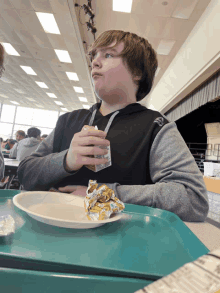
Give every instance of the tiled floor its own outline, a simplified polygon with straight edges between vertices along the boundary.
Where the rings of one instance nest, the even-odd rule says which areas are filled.
[[[208,195],[210,207],[208,215],[208,219],[209,218],[215,221],[220,223],[220,194],[215,193],[208,191]]]

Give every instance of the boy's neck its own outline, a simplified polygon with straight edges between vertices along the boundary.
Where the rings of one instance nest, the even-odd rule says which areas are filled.
[[[135,101],[126,102],[122,103],[114,104],[109,104],[104,101],[102,101],[101,105],[99,110],[102,115],[104,116],[108,115],[108,114],[121,109],[125,108],[127,105],[135,103]]]

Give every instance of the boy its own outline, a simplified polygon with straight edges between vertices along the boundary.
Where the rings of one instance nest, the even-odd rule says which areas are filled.
[[[208,204],[207,193],[202,176],[191,154],[179,133],[174,122],[170,122],[158,112],[150,110],[137,103],[150,92],[157,67],[156,53],[148,42],[134,34],[121,31],[107,31],[100,35],[91,47],[89,54],[92,62],[92,78],[95,91],[101,102],[94,105],[88,110],[83,109],[64,114],[58,120],[56,127],[52,132],[41,144],[35,153],[21,162],[18,171],[19,180],[26,190],[48,190],[53,186],[63,192],[71,192],[85,196],[89,179],[95,180],[99,183],[105,183],[115,191],[117,197],[124,202],[161,208],[176,213],[183,221],[204,221],[208,212]],[[92,155],[105,155],[108,150],[97,147],[109,145],[111,149],[111,166],[105,168],[98,172],[93,172],[84,166],[106,164],[108,159],[88,157]],[[93,130],[89,129],[81,131],[84,125],[97,126],[99,130]]]

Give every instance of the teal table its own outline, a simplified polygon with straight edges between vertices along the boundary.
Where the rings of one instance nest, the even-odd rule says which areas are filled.
[[[0,292],[19,293],[74,293],[78,292],[81,293],[103,293],[121,292],[132,293],[136,291],[145,286],[149,285],[151,282],[143,280],[138,279],[126,278],[120,278],[97,276],[80,275],[45,272],[12,269],[4,268],[0,268]]]
[[[0,250],[1,266],[9,268],[83,275],[122,278],[136,278],[151,282],[171,273],[186,263],[193,261],[199,257],[210,252],[181,220],[175,214],[165,211],[147,207],[126,204],[126,208],[122,219],[116,222],[110,223],[94,229],[84,230],[79,230],[60,228],[44,224],[31,218],[25,213],[15,207],[12,202],[12,197],[20,191],[0,190],[0,215],[10,213],[15,219],[17,228],[11,243],[7,243],[0,245]]]

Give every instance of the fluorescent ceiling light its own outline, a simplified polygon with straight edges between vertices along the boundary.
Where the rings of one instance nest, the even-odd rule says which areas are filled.
[[[48,88],[48,86],[43,82],[39,82],[35,81],[38,85],[39,87],[44,88]]]
[[[28,99],[30,101],[36,101],[32,98],[25,97],[27,98],[25,99]]]
[[[88,102],[87,98],[83,97],[78,97],[81,102]]]
[[[72,72],[66,72],[67,75],[70,80],[79,81],[79,79],[76,73]]]
[[[40,108],[44,108],[42,105],[36,104],[35,105]]]
[[[155,76],[156,77],[161,69],[159,66],[156,71]]]
[[[0,96],[4,98],[8,98],[6,95],[2,94],[0,94]]]
[[[18,89],[13,89],[16,91],[21,94],[25,94],[24,93],[22,90]]]
[[[69,51],[63,50],[55,50],[57,49],[54,50],[57,55],[58,59],[61,61],[59,62],[72,63],[70,56],[68,52]]]
[[[0,80],[1,80],[6,83],[13,83],[5,77],[1,77],[1,79]]]
[[[84,105],[82,106],[86,109],[89,109],[91,107],[88,105]]]
[[[37,75],[33,69],[31,67],[27,66],[20,66],[27,74],[32,75]]]
[[[49,97],[53,98],[57,98],[55,94],[53,93],[46,93]]]
[[[75,91],[75,92],[80,93],[84,93],[83,89],[80,87],[73,87]]]
[[[19,103],[15,101],[9,101],[12,103],[16,105],[19,105]]]
[[[8,55],[20,56],[20,55],[14,48],[10,43],[2,43],[3,47],[4,45],[5,50]]]
[[[62,111],[68,111],[68,109],[66,108],[61,108]]]
[[[169,55],[170,52],[172,48],[176,41],[172,40],[161,40],[158,47],[156,51],[157,51],[158,54],[163,55]]]
[[[172,17],[176,18],[185,19],[189,19],[189,18],[198,2],[198,0],[180,0],[177,5],[172,15]]]
[[[113,11],[123,12],[130,13],[131,13],[132,5],[132,0],[113,0]]]
[[[54,101],[56,104],[61,106],[62,104],[63,106],[63,103],[59,101]]]
[[[55,19],[53,14],[49,13],[46,13],[36,12],[38,18],[41,24],[44,29],[45,32],[48,33],[56,34],[60,34],[60,32]]]

